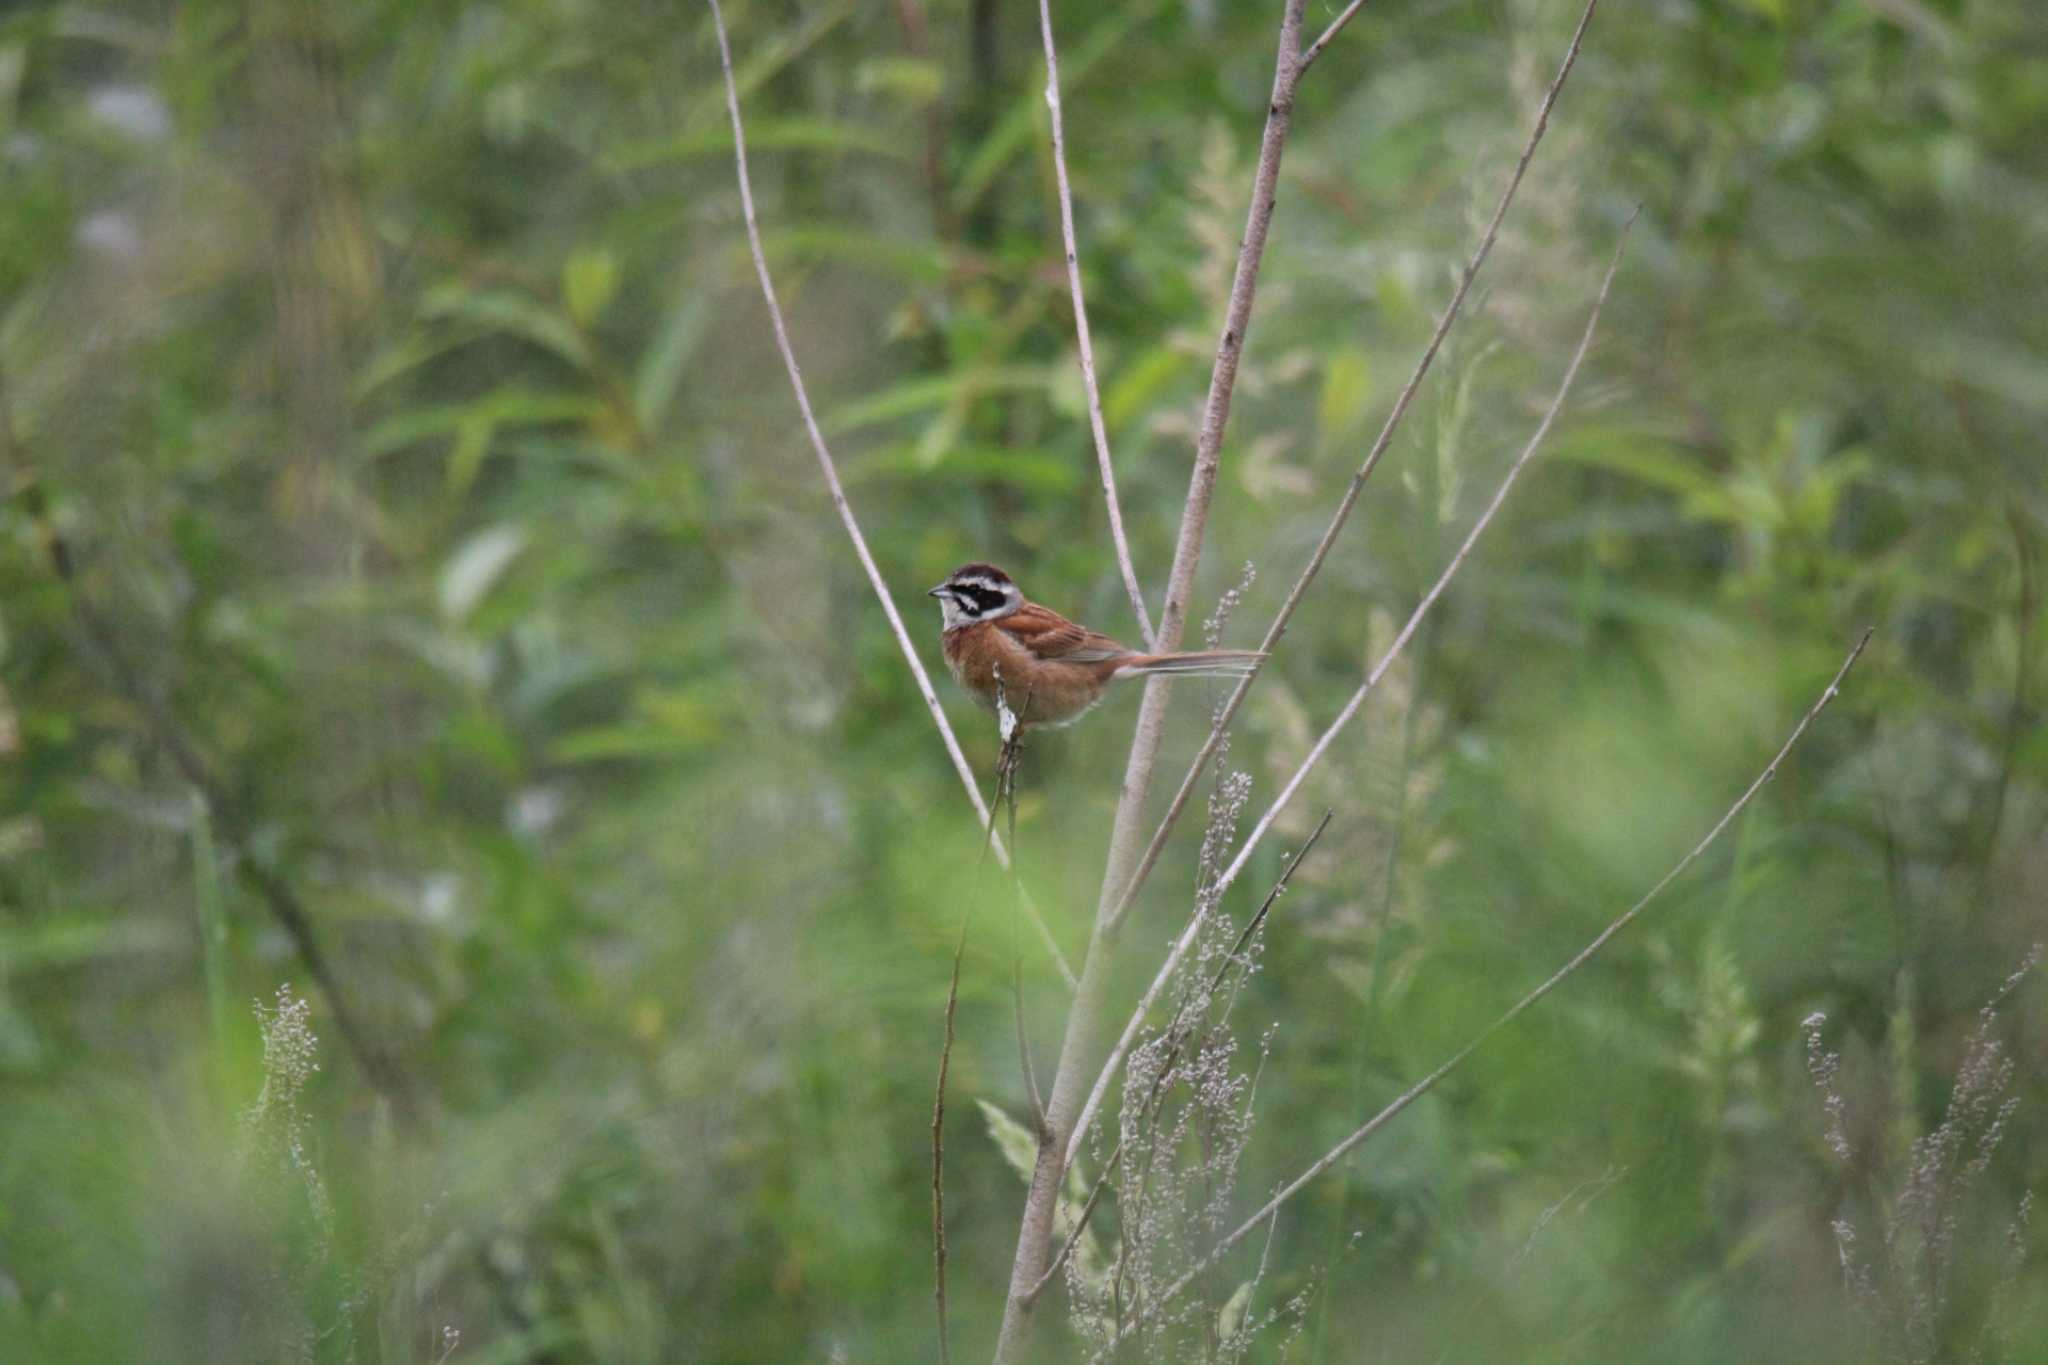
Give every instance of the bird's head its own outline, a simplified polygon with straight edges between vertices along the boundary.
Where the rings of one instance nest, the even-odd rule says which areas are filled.
[[[1024,600],[1021,591],[1003,570],[987,563],[969,563],[955,570],[940,584],[929,590],[929,595],[939,599],[944,629],[997,619],[1015,612]]]

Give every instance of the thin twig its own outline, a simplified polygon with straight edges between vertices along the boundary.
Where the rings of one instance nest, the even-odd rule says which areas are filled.
[[[1303,53],[1301,64],[1303,71],[1310,67],[1328,46],[1362,9],[1367,0],[1353,0]]]
[[[974,911],[978,907],[982,871],[994,837],[993,820],[989,821],[977,859],[951,965],[947,996],[943,1017],[943,1037],[936,1082],[931,1131],[931,1170],[935,1308],[941,1365],[950,1360],[948,1320],[944,1202],[944,1156],[943,1139],[946,1095],[952,1049],[956,1038],[955,1026],[962,962]],[[1000,809],[1011,774],[1009,766],[1014,731],[1004,736],[1003,761],[999,763],[992,809]],[[1003,711],[1002,682],[998,671],[997,682],[999,714]]]
[[[1118,496],[1099,388],[1078,255],[1066,156],[1056,49],[1050,13],[1050,0],[1039,0],[1040,23],[1047,73],[1045,96],[1050,113],[1050,128],[1065,260],[1075,319],[1078,356],[1111,535],[1125,587],[1147,648],[1154,648],[1154,633],[1126,537]]]
[[[1484,1028],[1439,1067],[1411,1087],[1319,1159],[1211,1249],[1202,1262],[1166,1289],[1152,1304],[1153,1311],[1175,1296],[1299,1191],[1380,1130],[1389,1121],[1448,1076],[1493,1035],[1520,1016],[1586,964],[1620,932],[1630,924],[1705,852],[1777,773],[1782,763],[1820,713],[1838,696],[1840,686],[1872,637],[1873,629],[1866,629],[1826,688],[1810,706],[1770,762],[1702,838],[1641,899],[1611,923],[1559,969]]]
[[[777,343],[811,443],[822,470],[833,503],[960,779],[984,826],[992,829],[993,814],[982,798],[972,772],[855,517],[813,411],[774,288],[761,239],[751,187],[743,127],[728,36],[718,0],[709,0],[720,54],[728,110],[734,134],[736,170],[748,242]],[[1077,986],[1076,978],[1036,908],[1027,901],[1028,912],[1040,937],[1071,990]],[[1006,868],[1010,865],[1008,850],[999,838],[993,845],[998,861]]]
[[[972,913],[979,895],[971,895],[953,954],[944,1018],[942,1049],[937,1074],[931,1130],[932,1163],[931,1171],[935,1309],[941,1365],[949,1361],[945,1226],[943,1185],[944,1165],[943,1137],[946,1093],[955,1034],[955,1022],[962,962]]]
[[[1351,480],[1315,550],[1273,620],[1258,650],[1262,656],[1234,689],[1217,716],[1209,736],[1197,754],[1110,915],[1110,933],[1119,930],[1138,893],[1161,856],[1167,840],[1244,700],[1267,664],[1303,598],[1320,571],[1368,481],[1384,455],[1463,306],[1472,285],[1491,252],[1505,218],[1547,128],[1550,115],[1578,57],[1598,0],[1588,0],[1558,71],[1543,97],[1532,129],[1482,238],[1465,266],[1450,301],[1368,453]],[[1355,3],[1310,51],[1312,56],[1359,8]]]
[[[1108,1018],[1113,935],[1104,933],[1108,908],[1119,898],[1140,853],[1144,812],[1163,735],[1168,688],[1156,677],[1146,685],[1117,806],[1095,922],[1054,1075],[1047,1116],[1047,1140],[1042,1141],[1026,1198],[996,1355],[997,1362],[1017,1359],[1031,1328],[1031,1292],[1050,1257],[1068,1136]],[[1222,440],[1275,206],[1278,174],[1291,125],[1298,79],[1304,0],[1285,0],[1276,56],[1275,74],[1247,218],[1196,446],[1196,455],[1155,642],[1157,650],[1171,651],[1179,646],[1207,527],[1219,465]]]
[[[1244,961],[1243,954],[1288,885],[1297,868],[1320,839],[1331,822],[1334,812],[1328,809],[1287,866],[1211,978],[1208,994],[1212,995],[1221,986],[1231,967]],[[1030,1293],[1034,1301],[1050,1284],[1080,1240],[1122,1152],[1121,1137],[1094,1184],[1072,1231]],[[1180,1051],[1192,1031],[1184,1015],[1177,1015],[1167,1031],[1168,1041],[1161,1064],[1139,1110],[1147,1111],[1172,1075]]]
[[[1034,1135],[1043,1140],[1045,1105],[1039,1088],[1026,1026],[1020,944],[1016,933],[1016,917],[1012,917],[1011,987],[1014,1027],[1019,1054],[1021,1075],[1031,1114]],[[1007,729],[999,761],[998,807],[1007,802],[1008,826],[1011,847],[1016,850],[1016,779],[1022,756],[1023,726],[1015,722],[1004,701],[1000,670],[996,670],[998,711]],[[1020,905],[1024,903],[1021,869],[1014,864],[1010,867],[1011,880],[1018,893]],[[1029,714],[1034,697],[1028,691],[1021,709],[1023,714]]]
[[[1549,407],[1467,535],[1430,589],[1426,592],[1390,646],[1317,741],[1261,817],[1217,882],[1216,898],[1232,884],[1271,825],[1404,648],[1452,581],[1498,512],[1518,478],[1541,445],[1561,411],[1594,336],[1636,215],[1632,213],[1624,226],[1579,341]],[[1205,915],[1199,908],[1146,992],[1098,1076],[1070,1139],[1067,1158],[1070,1163],[1104,1095],[1143,1025],[1144,1017],[1199,934]]]

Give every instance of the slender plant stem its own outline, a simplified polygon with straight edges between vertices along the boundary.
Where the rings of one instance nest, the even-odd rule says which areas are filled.
[[[1047,1107],[1047,1122],[1026,1198],[996,1356],[997,1362],[1016,1360],[1030,1332],[1034,1302],[1032,1293],[1053,1253],[1053,1228],[1070,1134],[1108,1017],[1113,942],[1107,911],[1119,898],[1140,853],[1141,826],[1163,733],[1168,689],[1156,678],[1147,684],[1119,797],[1094,929],[1072,1004]],[[1213,500],[1223,436],[1277,197],[1277,179],[1291,124],[1298,81],[1302,20],[1307,0],[1284,0],[1275,73],[1247,217],[1196,446],[1195,460],[1155,644],[1162,651],[1178,648]]]
[[[1642,898],[1614,920],[1559,969],[1484,1028],[1441,1065],[1403,1093],[1281,1189],[1267,1203],[1216,1244],[1200,1263],[1173,1283],[1148,1306],[1153,1313],[1178,1294],[1308,1184],[1328,1170],[1459,1067],[1491,1037],[1537,1003],[1585,965],[1647,909],[1663,891],[1696,862],[1779,771],[1780,766],[1820,713],[1839,695],[1840,686],[1867,646],[1873,631],[1866,629],[1819,697],[1809,707],[1773,758],[1700,840]]]
[[[961,969],[975,897],[971,897],[968,909],[963,918],[953,957],[944,1014],[942,1047],[938,1067],[931,1127],[931,1183],[934,1266],[934,1296],[940,1365],[950,1362],[947,1289],[947,1255],[944,1202],[944,1130],[946,1095],[953,1046]]]
[[[1458,319],[1472,285],[1489,256],[1507,214],[1548,126],[1550,115],[1574,67],[1598,0],[1588,0],[1559,68],[1540,105],[1531,132],[1493,214],[1429,340],[1363,462],[1353,476],[1312,555],[1283,602],[1258,649],[1263,656],[1229,696],[1140,859],[1111,914],[1112,930],[1120,927],[1144,883],[1161,856],[1167,840],[1239,709],[1272,655],[1401,424],[1451,328]],[[1326,42],[1359,7],[1355,3],[1321,39]]]
[[[1385,652],[1311,749],[1260,818],[1218,880],[1216,898],[1233,883],[1272,824],[1405,647],[1455,577],[1499,511],[1524,468],[1529,464],[1559,415],[1590,346],[1635,218],[1633,212],[1623,229],[1580,338],[1549,407],[1467,535]],[[1153,979],[1096,1079],[1069,1140],[1067,1160],[1071,1162],[1116,1073],[1142,1029],[1145,1016],[1200,933],[1205,915],[1199,909]]]
[[[707,0],[713,17],[735,147],[735,164],[748,242],[778,348],[791,383],[808,437],[821,467],[834,507],[893,633],[960,780],[985,829],[992,829],[993,813],[983,799],[972,772],[857,521],[813,411],[766,260],[752,194],[745,139],[728,36],[718,0]],[[1076,978],[1036,908],[1027,898],[1025,905],[1038,934],[1071,990],[1077,987]],[[998,836],[992,844],[998,860],[1006,869],[1010,866],[1009,850]]]
[[[1102,406],[1078,254],[1066,154],[1056,48],[1050,12],[1050,0],[1039,0],[1040,25],[1047,72],[1045,95],[1050,115],[1050,126],[1065,262],[1075,319],[1078,356],[1111,535],[1127,594],[1148,650],[1154,647],[1155,637],[1125,533]]]
[[[941,1365],[950,1360],[944,1203],[944,1121],[951,1055],[956,1038],[955,1026],[962,964],[988,853],[995,838],[993,820],[984,831],[951,964],[931,1126],[931,1168],[935,1312]],[[1012,818],[1011,833],[1014,844],[1014,781],[1016,764],[1021,755],[1020,732],[1006,703],[1000,669],[996,670],[997,708],[1004,738],[991,808],[1000,812],[1008,796]],[[1013,938],[1013,986],[1016,991],[1018,1039],[1035,1114],[1041,1110],[1023,1029],[1021,995],[1021,964]],[[1017,882],[1015,866],[1011,866],[1012,881]]]
[[[1303,53],[1301,67],[1305,70],[1314,63],[1328,46],[1355,17],[1365,5],[1366,0],[1351,0],[1347,6]]]
[[[1211,978],[1208,994],[1213,995],[1225,980],[1231,967],[1244,961],[1243,954],[1286,889],[1299,866],[1320,839],[1333,819],[1334,812],[1327,810],[1302,846],[1298,849]],[[1123,1147],[1121,1137],[1106,1161],[1073,1228],[1031,1293],[1034,1299],[1048,1287],[1079,1242],[1116,1166]],[[1139,1111],[1148,1111],[1171,1076],[1180,1052],[1192,1030],[1184,1015],[1177,1015],[1167,1030],[1165,1054]]]

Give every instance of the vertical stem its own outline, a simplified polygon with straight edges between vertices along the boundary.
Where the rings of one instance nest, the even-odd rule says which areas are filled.
[[[1147,650],[1158,648],[1125,533],[1106,428],[1080,270],[1065,149],[1064,126],[1055,43],[1050,12],[1050,0],[1039,0],[1040,24],[1047,71],[1045,95],[1047,101],[1065,261],[1075,319],[1078,357],[1113,545],[1131,604]]]
[[[996,1354],[997,1362],[1016,1360],[1033,1324],[1034,1290],[1053,1253],[1052,1233],[1068,1143],[1108,1024],[1110,962],[1116,937],[1108,919],[1144,847],[1144,812],[1163,733],[1167,692],[1162,679],[1147,682],[1114,821],[1096,922],[1068,1023],[1047,1107],[1046,1120],[1022,1218],[1009,1295]],[[1195,462],[1155,644],[1163,652],[1180,645],[1215,486],[1224,431],[1256,292],[1256,282],[1276,204],[1277,177],[1289,131],[1300,70],[1301,30],[1306,0],[1285,0],[1274,80],[1248,215],[1198,437]]]

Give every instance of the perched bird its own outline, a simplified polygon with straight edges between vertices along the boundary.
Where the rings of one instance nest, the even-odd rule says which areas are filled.
[[[1265,657],[1257,651],[1233,650],[1155,654],[1140,653],[1027,599],[1004,571],[986,563],[970,563],[956,570],[928,593],[941,601],[943,654],[955,679],[986,709],[995,711],[999,676],[1005,702],[1024,727],[1068,725],[1100,701],[1110,682],[1154,675],[1244,677]]]

